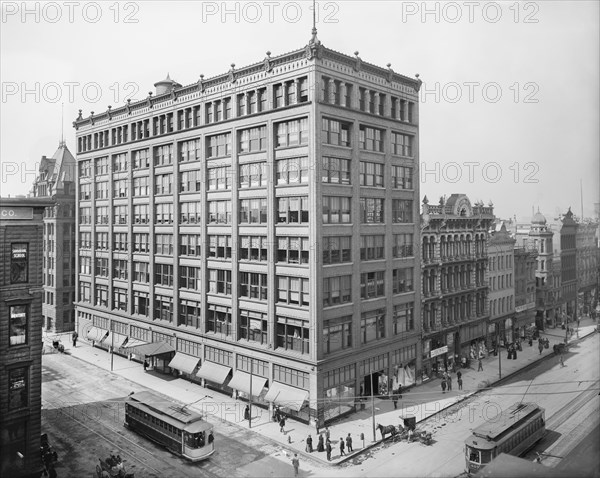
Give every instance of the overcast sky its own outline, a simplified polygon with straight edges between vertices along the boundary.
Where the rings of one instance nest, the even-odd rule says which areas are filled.
[[[395,72],[413,77],[417,72],[424,83],[421,90],[420,128],[421,199],[425,194],[436,204],[442,194],[465,193],[473,200],[493,201],[497,216],[529,219],[533,205],[550,218],[571,207],[578,216],[581,212],[580,180],[583,186],[584,216],[593,216],[593,204],[599,201],[599,1],[505,2],[438,2],[360,1],[317,2],[319,39],[327,47],[351,55],[357,50],[363,60],[384,67],[390,62]],[[263,60],[268,49],[274,56],[303,47],[309,41],[312,24],[312,2],[151,2],[30,2],[26,13],[21,2],[2,2],[1,47],[2,98],[0,133],[2,171],[1,196],[28,193],[41,155],[53,156],[61,135],[61,106],[64,102],[64,136],[71,151],[75,152],[75,132],[71,125],[80,108],[85,116],[124,104],[127,98],[143,99],[167,73],[184,85],[197,81],[201,73],[208,77],[227,72],[233,62],[239,67]]]

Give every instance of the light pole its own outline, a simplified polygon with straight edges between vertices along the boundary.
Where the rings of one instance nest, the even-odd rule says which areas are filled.
[[[111,373],[113,371],[114,357],[114,331],[111,330]],[[111,328],[112,330],[112,322],[111,324]]]
[[[250,377],[249,398],[249,419],[248,417],[249,423],[249,428],[251,428],[252,413],[251,409],[252,405],[252,389],[253,369],[253,357],[250,357]]]
[[[371,371],[371,390],[372,420],[373,441],[375,442],[376,440],[375,416],[374,395],[374,375]]]
[[[500,349],[500,324],[498,323],[496,324],[497,338],[497,348],[499,360],[498,364],[499,366],[499,377],[501,380],[501,357],[502,353]]]

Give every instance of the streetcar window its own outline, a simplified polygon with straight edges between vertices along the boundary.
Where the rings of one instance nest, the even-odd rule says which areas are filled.
[[[471,448],[469,450],[469,461],[477,463],[480,463],[480,455],[479,451]]]
[[[489,463],[491,460],[491,451],[487,450],[482,450],[481,453],[481,462],[484,463]]]

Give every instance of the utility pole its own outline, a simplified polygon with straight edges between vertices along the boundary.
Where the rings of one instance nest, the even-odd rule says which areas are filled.
[[[250,378],[249,399],[249,428],[251,428],[252,413],[251,409],[252,405],[252,389],[253,369],[253,359],[254,358],[250,357]]]
[[[372,420],[373,440],[375,443],[376,439],[375,416],[374,394],[374,379],[372,371],[371,373],[371,390]]]
[[[501,356],[502,354],[500,348],[500,336],[499,331],[500,333],[500,328],[499,323],[496,324],[497,336],[497,346],[499,361],[498,363],[499,367],[499,379],[501,379]]]
[[[111,330],[111,372],[113,371],[114,357],[114,332]],[[111,324],[111,328],[112,330],[112,322]]]

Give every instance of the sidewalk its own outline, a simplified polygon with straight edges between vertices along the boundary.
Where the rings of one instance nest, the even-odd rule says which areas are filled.
[[[313,441],[313,450],[317,449],[318,437],[315,428],[291,419],[286,420],[285,435],[280,432],[279,425],[273,422],[267,410],[257,407],[252,407],[252,430],[281,445],[282,450],[312,458],[324,464],[338,464],[381,441],[381,435],[378,430],[374,441],[373,432],[372,404],[369,399],[365,404],[365,409],[341,419],[329,427],[332,446],[332,460],[327,463],[326,454],[314,451],[310,454],[305,451],[307,435],[311,434]],[[464,389],[459,392],[455,374],[453,374],[453,390],[442,394],[440,379],[432,379],[405,392],[395,411],[392,400],[374,399],[375,424],[399,426],[402,417],[413,415],[418,423],[498,381],[498,356],[491,356],[483,359],[483,371],[477,373],[476,368],[461,369]],[[248,421],[243,419],[243,412],[247,403],[203,387],[187,380],[149,371],[144,373],[142,365],[115,354],[113,358],[113,372],[139,385],[161,393],[170,398],[183,403],[198,402],[189,407],[206,415],[207,420],[233,423],[248,428]],[[557,327],[541,334],[549,339],[550,347],[539,353],[536,340],[531,348],[525,341],[522,352],[518,352],[516,360],[506,360],[506,349],[501,350],[502,379],[528,366],[553,354],[553,345],[564,340],[565,331]],[[111,355],[80,340],[74,349],[69,334],[61,334],[61,342],[65,347],[65,351],[74,357],[107,370],[111,369]],[[579,339],[594,333],[597,324],[593,319],[581,320],[579,331]],[[354,451],[340,457],[339,441],[341,437],[346,438],[351,433]],[[45,349],[52,348],[52,338],[58,335],[44,333]],[[575,333],[568,343],[578,341]],[[364,444],[360,437],[360,433],[364,433]]]

